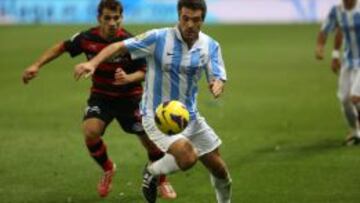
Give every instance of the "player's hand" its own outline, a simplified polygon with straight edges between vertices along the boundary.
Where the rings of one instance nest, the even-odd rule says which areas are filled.
[[[84,62],[86,63],[81,63],[75,66],[74,72],[74,76],[75,80],[79,80],[82,77],[87,78],[92,75],[95,71],[95,67],[96,68],[93,64],[89,62]]]
[[[112,83],[115,85],[123,85],[127,84],[131,82],[131,80],[128,74],[121,68],[117,68],[115,74],[114,79],[115,77],[115,81]]]
[[[324,59],[324,47],[320,46],[317,46],[315,51],[315,55],[316,59],[320,60]]]
[[[24,71],[22,76],[22,80],[24,84],[28,84],[30,80],[31,80],[36,77],[39,71],[39,67],[34,65],[29,66],[25,71]]]
[[[215,79],[211,81],[209,85],[210,90],[214,97],[217,98],[221,95],[224,90],[224,83],[223,81],[218,79]]]
[[[341,62],[339,58],[333,58],[331,63],[331,67],[332,71],[336,74],[338,74],[339,71],[341,67]]]

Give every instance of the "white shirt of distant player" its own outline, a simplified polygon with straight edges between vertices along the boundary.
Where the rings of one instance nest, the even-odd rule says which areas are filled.
[[[346,10],[342,4],[337,5],[333,6],[324,23],[323,24],[321,29],[327,34],[332,31],[338,26],[340,27],[343,33],[344,37],[344,42],[343,67],[348,68],[360,68],[360,9],[360,5],[358,1],[356,5],[352,10]]]

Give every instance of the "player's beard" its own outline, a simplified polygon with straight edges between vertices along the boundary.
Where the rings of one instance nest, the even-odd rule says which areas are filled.
[[[196,41],[198,37],[198,35],[199,33],[194,30],[185,30],[184,32],[185,40],[192,43]]]

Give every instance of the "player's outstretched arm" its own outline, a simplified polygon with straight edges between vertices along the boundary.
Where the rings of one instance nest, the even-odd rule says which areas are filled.
[[[25,69],[22,75],[22,80],[24,84],[28,84],[30,80],[31,80],[36,77],[41,67],[53,60],[64,53],[65,52],[64,43],[62,42],[56,44],[47,50],[31,65]]]
[[[321,60],[324,58],[324,49],[326,42],[327,36],[325,32],[324,31],[320,31],[318,34],[317,38],[317,42],[316,46],[315,55],[316,59]]]
[[[139,70],[133,73],[129,74],[126,73],[123,69],[119,68],[116,71],[115,76],[115,80],[113,84],[116,85],[125,85],[131,83],[142,81],[145,79],[145,72],[141,70]]]
[[[93,58],[87,62],[81,63],[75,66],[74,75],[75,79],[78,80],[82,77],[86,78],[92,75],[99,64],[114,55],[121,55],[126,54],[127,50],[123,42],[116,42],[106,47]]]
[[[224,89],[224,84],[225,84],[223,80],[218,79],[214,79],[209,83],[209,87],[211,92],[215,98],[217,98],[223,93]]]

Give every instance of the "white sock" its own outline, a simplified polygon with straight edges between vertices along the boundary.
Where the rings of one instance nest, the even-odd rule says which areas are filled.
[[[231,189],[231,185],[232,181],[230,177],[229,177],[226,179],[220,179],[216,177],[211,174],[210,176],[211,182],[213,186],[215,189],[216,196],[218,203],[231,203],[231,193],[232,193]]]
[[[154,162],[148,166],[148,169],[151,174],[156,175],[169,174],[174,172],[180,169],[177,163],[176,162],[175,157],[172,155],[167,153],[163,158]]]
[[[350,102],[343,102],[342,105],[342,110],[349,125],[351,129],[356,129],[358,125],[358,120],[357,109],[359,109],[359,108],[355,106],[349,101]]]

